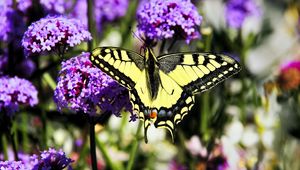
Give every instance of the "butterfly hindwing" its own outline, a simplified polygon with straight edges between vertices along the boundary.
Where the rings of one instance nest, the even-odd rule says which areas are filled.
[[[227,78],[235,74],[241,69],[239,63],[233,59],[225,55],[212,54],[206,53],[178,53],[174,54],[170,54],[164,55],[158,57],[158,61],[160,69],[164,72],[176,82],[186,91],[193,93],[193,94],[202,92],[209,89],[213,87]]]
[[[167,128],[170,132],[173,138],[173,132],[175,127],[190,110],[194,103],[194,98],[191,94],[185,93],[181,87],[170,77],[166,74],[160,70],[159,74],[160,78],[160,83],[157,94],[157,96],[154,101],[150,98],[150,94],[147,88],[146,83],[146,76],[141,76],[140,80],[136,85],[134,89],[131,90],[131,101],[133,104],[133,110],[139,113],[139,118],[144,120],[145,136],[145,140],[147,143],[147,130],[151,123],[154,123],[155,127],[160,127]]]
[[[90,55],[90,59],[94,65],[95,65],[122,85],[129,89],[132,89],[138,81],[145,67],[144,62],[144,58],[140,54],[119,48],[113,47],[100,47],[95,49],[94,49],[91,56]]]

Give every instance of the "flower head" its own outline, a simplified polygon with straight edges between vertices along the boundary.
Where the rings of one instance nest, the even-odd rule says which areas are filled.
[[[255,0],[228,0],[228,1],[226,4],[226,21],[229,26],[233,28],[240,28],[247,17],[254,16],[259,16],[260,14],[260,8],[256,5]]]
[[[125,15],[128,7],[128,0],[104,0],[100,1],[96,1],[95,6],[95,15],[96,19],[99,19],[103,21],[112,21],[116,19]],[[112,12],[113,11],[115,12]]]
[[[68,19],[64,17],[60,16],[49,16],[40,20],[30,25],[28,29],[24,34],[22,41],[22,45],[27,53],[31,54],[35,53],[39,53],[47,51],[58,50],[59,53],[64,53],[64,52],[68,46],[73,47],[79,44],[83,41],[91,40],[92,39],[91,35],[84,27],[79,20],[72,19]]]
[[[296,89],[300,87],[300,61],[293,61],[286,64],[281,67],[280,74],[278,78],[278,83],[281,88],[281,89],[286,90]]]
[[[38,100],[37,95],[38,93],[35,87],[27,80],[16,77],[11,78],[7,77],[1,77],[0,80],[0,112],[4,111],[6,113],[10,116],[16,111],[18,110],[20,104],[21,105],[26,105],[33,106],[37,104]]]
[[[89,53],[84,53],[80,55],[72,58],[62,63],[62,68],[58,80],[57,87],[55,90],[54,99],[57,104],[59,109],[64,108],[68,108],[75,111],[81,111],[87,114],[94,115],[100,111],[104,112],[108,111],[118,115],[120,111],[124,106],[129,111],[131,107],[129,100],[128,91],[117,83],[111,78],[104,73],[99,69],[93,66],[89,59]]]
[[[67,169],[72,169],[70,165],[70,164],[74,161],[67,157],[66,157],[65,153],[61,150],[58,150],[58,151],[52,148],[49,148],[49,150],[44,150],[46,151],[41,152],[39,161],[37,163],[32,169],[32,170],[49,169],[54,169],[61,170],[67,167],[69,168]]]
[[[0,169],[7,170],[31,170],[34,166],[34,165],[38,163],[37,155],[31,155],[20,153],[18,153],[18,155],[19,161],[13,161],[13,153],[11,153],[12,156],[9,155],[9,156],[8,160],[4,161],[0,161]],[[1,154],[0,157],[2,156]]]
[[[24,163],[21,161],[0,161],[0,169],[3,170],[26,170],[25,167]]]
[[[73,4],[73,1],[71,0],[40,0],[40,4],[43,6],[45,11],[49,14],[64,14],[66,11],[67,10],[71,8]]]
[[[102,0],[100,1],[94,1],[93,12],[94,19],[99,32],[101,31],[101,27],[103,22],[108,21],[113,21],[125,15],[128,7],[128,0]],[[70,16],[81,20],[84,25],[87,26],[87,1],[85,0],[78,0],[75,5],[74,10],[71,11]]]
[[[16,38],[20,39],[20,38],[23,33],[25,29],[25,24],[22,17],[21,13],[17,11],[12,8],[12,1],[5,1],[0,4],[0,41],[10,41]],[[25,0],[23,4],[23,6],[20,6],[21,10],[25,10]],[[19,8],[19,5],[24,1],[19,1],[18,6]]]
[[[188,44],[190,40],[195,39],[200,37],[200,33],[198,32],[197,27],[201,25],[202,18],[197,11],[197,8],[188,0],[150,0],[150,2],[146,2],[139,8],[137,13],[138,29],[139,34],[144,34],[147,38],[154,39],[166,39],[174,37],[176,35],[180,37],[185,39]]]

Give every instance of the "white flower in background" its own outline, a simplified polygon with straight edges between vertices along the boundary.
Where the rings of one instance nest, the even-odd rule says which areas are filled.
[[[228,138],[233,144],[237,144],[241,139],[243,134],[244,128],[242,124],[239,120],[235,119],[236,120],[233,120],[230,124],[225,127],[225,134]]]
[[[247,125],[244,130],[241,141],[242,144],[247,147],[254,147],[257,143],[258,145],[259,139],[259,137],[256,127],[252,125]]]
[[[116,30],[112,30],[114,31],[110,31],[106,37],[101,42],[99,45],[100,46],[116,46],[116,47],[120,46],[120,44],[122,40],[122,38],[120,32]]]
[[[199,155],[203,157],[206,157],[207,153],[207,152],[206,148],[202,146],[201,142],[198,136],[195,135],[191,137],[191,139],[186,142],[185,143],[186,148],[187,148],[192,155],[195,156]]]
[[[224,156],[227,158],[228,167],[230,167],[227,169],[234,170],[247,170],[246,165],[244,157],[244,153],[243,153],[241,148],[237,145],[232,142],[227,136],[223,136],[221,139],[221,142]]]

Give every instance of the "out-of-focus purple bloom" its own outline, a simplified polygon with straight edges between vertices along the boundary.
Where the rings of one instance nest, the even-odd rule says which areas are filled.
[[[143,34],[147,37],[151,39],[166,39],[174,37],[175,35],[186,40],[187,44],[193,39],[199,38],[200,34],[197,29],[198,26],[200,26],[202,19],[197,10],[196,6],[193,5],[190,0],[151,0],[148,2],[146,2],[139,7],[137,14],[138,28],[138,32],[141,36]]]
[[[4,72],[7,70],[8,62],[8,56],[6,54],[2,54],[1,56],[0,54],[0,77],[3,73]]]
[[[35,87],[27,80],[16,77],[11,78],[7,77],[1,77],[0,80],[0,112],[5,112],[8,116],[12,116],[12,114],[18,110],[20,104],[21,105],[28,105],[33,106],[37,104],[38,100],[37,95],[38,93]]]
[[[59,150],[58,151],[52,148],[48,149],[50,150],[43,151],[40,155],[40,159],[36,165],[31,169],[34,170],[46,170],[50,169],[61,170],[67,167],[70,170],[72,169],[70,165],[73,161],[65,155],[65,154],[61,149]]]
[[[21,15],[21,13],[15,10],[13,10],[12,6],[11,1],[5,1],[0,3],[0,41],[7,41],[5,42],[15,39],[20,39],[20,38],[23,33],[25,29],[25,24]]]
[[[13,8],[14,4],[15,3],[16,3],[16,7],[17,7],[16,9],[21,11],[25,13],[27,10],[32,4],[32,0],[15,0],[15,1],[14,3],[14,0],[2,0],[1,3],[3,5],[5,5],[11,8]]]
[[[18,64],[16,70],[19,74],[20,76],[25,77],[30,77],[36,69],[36,64],[29,58],[25,58],[27,59],[23,59],[21,62],[21,63]]]
[[[116,19],[125,15],[128,7],[128,0],[104,0],[100,1],[96,1],[95,6],[95,15],[96,19],[99,19],[103,21],[112,21]]]
[[[177,161],[173,159],[174,160],[171,160],[170,164],[169,162],[168,170],[187,170],[187,167],[181,164]]]
[[[40,0],[40,4],[45,8],[43,9],[47,12],[45,13],[52,14],[63,14],[72,7],[72,6],[74,2],[71,0]]]
[[[226,21],[229,26],[233,28],[240,28],[247,17],[254,16],[259,16],[261,12],[260,9],[255,2],[255,0],[228,0],[226,4]]]
[[[106,21],[112,21],[125,15],[129,4],[128,0],[103,0],[99,1],[94,1],[93,12],[94,10],[94,19],[96,23],[99,32],[100,32],[102,23]],[[70,14],[70,16],[75,18],[80,19],[85,26],[87,26],[87,1],[85,0],[78,0],[75,5],[74,9]]]
[[[131,111],[131,105],[129,101],[128,91],[104,73],[99,69],[93,66],[89,59],[89,53],[83,53],[80,55],[72,58],[62,63],[62,68],[58,80],[57,87],[54,93],[54,99],[57,104],[59,109],[68,108],[74,111],[80,112],[81,111],[85,113],[93,116],[101,111],[102,114],[107,111],[112,113],[116,115],[120,114],[121,109],[125,107],[127,110]]]
[[[27,30],[24,34],[22,41],[22,45],[25,49],[25,52],[29,54],[39,53],[47,51],[59,50],[58,51],[59,54],[64,53],[68,46],[73,47],[79,44],[83,41],[87,41],[92,39],[91,35],[84,27],[79,20],[73,19],[68,19],[64,17],[60,16],[49,16],[40,20],[30,25]]]

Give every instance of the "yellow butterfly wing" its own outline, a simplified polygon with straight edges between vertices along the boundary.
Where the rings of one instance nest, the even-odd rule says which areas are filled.
[[[179,53],[175,54],[170,54],[157,57],[160,68],[160,70],[167,74],[170,77],[180,86],[187,92],[194,94],[202,92],[209,89],[213,87],[227,78],[235,74],[241,70],[239,63],[230,57],[222,54],[200,53]]]
[[[145,68],[144,61],[144,57],[137,53],[119,48],[113,47],[98,47],[92,51],[92,55],[90,57],[91,62],[122,85],[129,89],[129,90],[133,89],[136,84],[139,80],[140,77],[142,77],[142,73]]]

